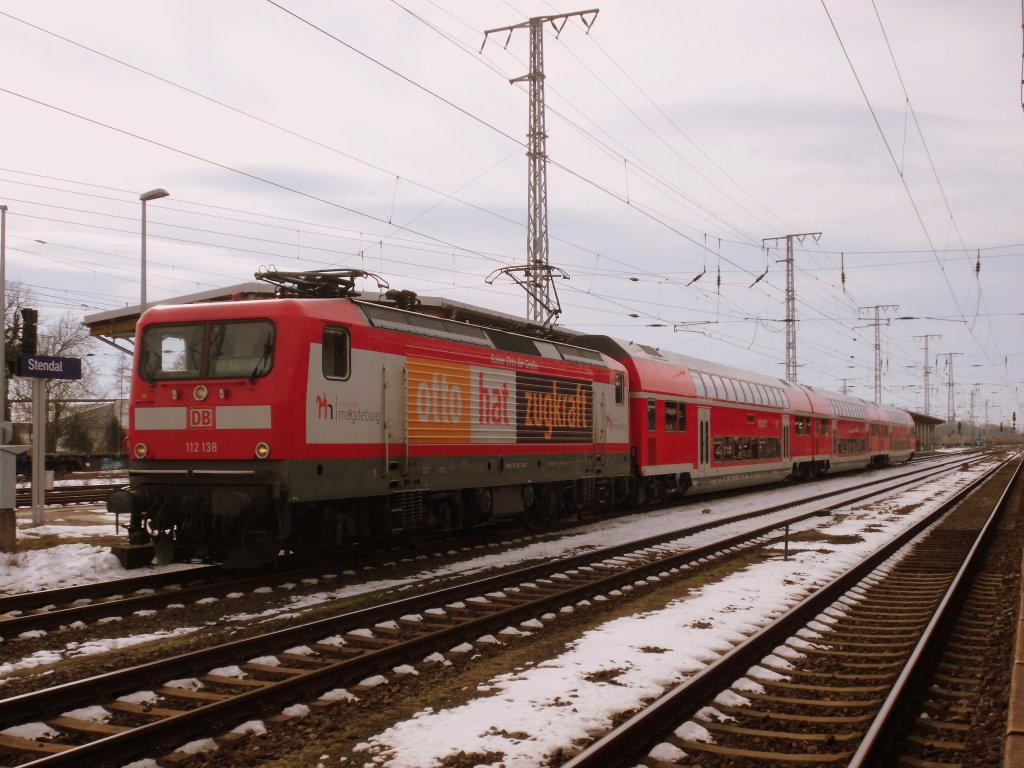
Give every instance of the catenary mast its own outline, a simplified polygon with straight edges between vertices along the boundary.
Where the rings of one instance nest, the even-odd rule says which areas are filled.
[[[595,21],[598,9],[563,14],[532,17],[528,21],[485,31],[484,46],[491,33],[508,32],[507,45],[514,30],[528,27],[530,34],[530,72],[526,75],[512,79],[511,83],[529,81],[528,182],[528,211],[527,266],[506,268],[503,272],[520,271],[525,273],[525,280],[514,279],[525,287],[527,292],[527,318],[547,326],[560,312],[552,281],[552,268],[549,263],[548,234],[547,187],[546,170],[547,164],[544,89],[543,33],[545,24],[550,24],[558,36],[571,18],[578,17],[588,32]]]
[[[812,237],[817,243],[822,232],[811,233],[791,234],[784,236],[763,239],[763,244],[771,241],[786,240],[786,309],[785,325],[786,329],[786,380],[793,383],[797,382],[796,341],[796,314],[793,239],[797,239],[802,244],[807,237]]]

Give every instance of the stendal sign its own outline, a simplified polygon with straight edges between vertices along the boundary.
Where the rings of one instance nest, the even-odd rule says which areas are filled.
[[[15,375],[25,377],[60,379],[81,379],[81,359],[77,358],[59,357],[35,355],[18,355],[16,359]]]

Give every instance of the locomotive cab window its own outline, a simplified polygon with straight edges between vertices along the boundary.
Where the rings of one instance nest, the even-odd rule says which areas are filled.
[[[142,354],[139,361],[139,376],[148,381],[195,378],[200,377],[206,324],[183,324],[181,325],[155,325],[147,328],[142,339]]]
[[[623,405],[625,398],[625,384],[624,375],[618,372],[615,376],[615,405]]]
[[[329,379],[348,379],[350,371],[350,347],[348,330],[342,327],[326,327],[323,334],[322,357],[323,375]]]
[[[208,377],[213,378],[246,378],[253,379],[267,375],[272,367],[274,347],[274,325],[265,319],[251,321],[215,322],[209,324]]]
[[[139,376],[148,381],[208,378],[246,378],[253,379],[266,375],[272,367],[274,342],[274,326],[269,320],[246,320],[242,321],[150,325],[143,334],[139,364]]]

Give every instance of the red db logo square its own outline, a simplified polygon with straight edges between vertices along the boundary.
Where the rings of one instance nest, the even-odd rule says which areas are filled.
[[[198,429],[214,428],[214,409],[211,407],[190,407],[188,410],[188,424],[189,428]]]

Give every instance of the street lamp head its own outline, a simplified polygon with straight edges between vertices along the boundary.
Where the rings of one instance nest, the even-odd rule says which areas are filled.
[[[164,188],[156,188],[140,195],[141,207],[141,279],[140,312],[144,311],[147,303],[146,296],[146,203],[149,201],[166,197],[170,194]]]
[[[145,202],[169,196],[169,192],[161,188],[157,188],[144,193],[140,195],[140,201]]]

